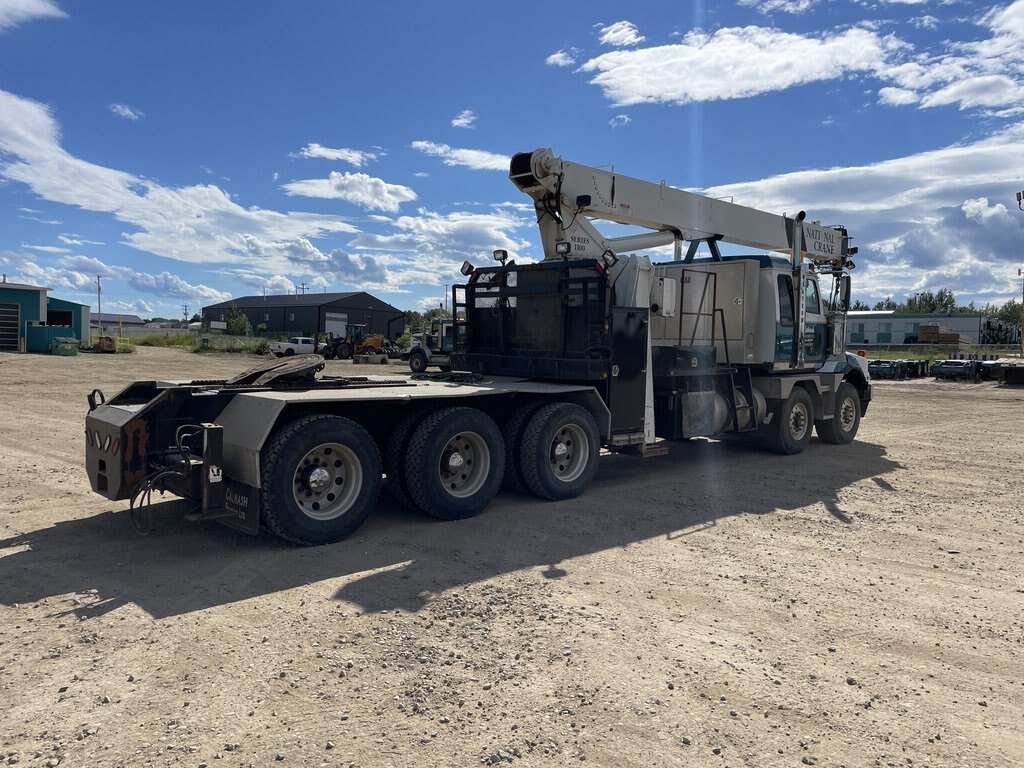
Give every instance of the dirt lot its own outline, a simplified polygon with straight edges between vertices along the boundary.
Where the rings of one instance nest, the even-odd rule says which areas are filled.
[[[250,366],[245,359],[142,348],[132,355],[60,357],[0,354],[0,685],[0,763],[28,766],[458,766],[479,764],[641,766],[1020,766],[1024,758],[1024,389],[923,380],[880,383],[856,443],[841,448],[814,442],[801,457],[781,457],[739,444],[698,442],[679,445],[662,458],[603,457],[595,485],[580,499],[554,504],[506,493],[476,519],[446,524],[420,517],[386,500],[354,537],[335,545],[305,549],[182,519],[184,504],[169,500],[155,507],[151,535],[138,535],[125,509],[91,493],[82,466],[86,393],[98,386],[111,395],[134,378],[220,378]]]

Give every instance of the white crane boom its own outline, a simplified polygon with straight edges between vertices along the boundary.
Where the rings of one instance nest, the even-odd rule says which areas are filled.
[[[644,181],[610,171],[568,162],[544,148],[513,156],[509,179],[534,200],[546,258],[601,258],[608,250],[615,254],[676,243],[676,259],[683,241],[691,242],[691,256],[700,241],[708,242],[715,256],[719,240],[760,249],[791,254],[797,264],[804,258],[848,267],[848,257],[857,251],[849,247],[845,228],[823,226],[805,220],[803,212],[792,218],[767,212],[660,184]],[[653,231],[622,237],[607,237],[598,232],[589,219],[602,219]]]

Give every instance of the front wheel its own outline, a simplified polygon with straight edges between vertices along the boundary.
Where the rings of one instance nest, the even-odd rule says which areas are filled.
[[[410,368],[413,373],[421,373],[425,371],[428,364],[426,356],[423,352],[417,351],[410,354],[409,363]]]
[[[787,455],[794,455],[802,452],[810,442],[813,423],[813,406],[810,396],[805,389],[795,385],[790,395],[782,404],[769,427],[767,439],[768,447],[774,452]]]
[[[599,442],[596,422],[588,410],[574,403],[550,403],[539,408],[528,420],[519,447],[519,464],[522,480],[528,489],[539,497],[551,500],[562,500],[576,497],[586,489],[596,473],[599,454]]]
[[[488,415],[474,408],[452,407],[438,410],[425,417],[412,434],[406,453],[406,489],[411,500],[423,512],[438,519],[451,520],[468,518],[481,512],[496,495],[503,478],[505,462],[503,439],[497,426]]]
[[[346,342],[339,345],[337,349],[336,356],[338,359],[345,360],[352,358],[353,350],[352,345]]]
[[[268,442],[261,454],[263,522],[274,534],[294,543],[312,545],[337,541],[357,529],[375,507],[380,490],[382,469],[379,451],[372,437],[359,425],[348,419],[336,416],[317,414],[297,419],[278,431]]]
[[[850,382],[843,382],[837,389],[834,415],[832,419],[815,421],[815,429],[820,439],[824,442],[831,444],[848,444],[854,439],[859,429],[860,414],[860,399],[856,389]]]

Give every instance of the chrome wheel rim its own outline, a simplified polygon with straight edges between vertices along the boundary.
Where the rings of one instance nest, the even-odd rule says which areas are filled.
[[[549,465],[553,476],[561,482],[571,482],[577,479],[583,472],[589,459],[589,446],[585,430],[577,424],[570,423],[562,426],[557,430],[551,442],[548,454]]]
[[[485,483],[490,471],[491,459],[489,447],[485,439],[477,433],[466,431],[452,436],[442,449],[438,464],[438,480],[447,493],[458,498],[467,498],[477,493]]]
[[[298,463],[293,474],[292,489],[294,499],[300,510],[309,518],[320,521],[333,520],[349,510],[357,498],[363,482],[362,465],[355,453],[346,446],[333,442],[319,445],[309,451]]]

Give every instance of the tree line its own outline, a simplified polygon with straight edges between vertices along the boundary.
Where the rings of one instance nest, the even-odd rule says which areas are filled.
[[[978,315],[1010,322],[1021,322],[1022,303],[1013,298],[1002,305],[987,304],[980,308],[972,301],[965,305],[959,305],[953,292],[947,288],[941,288],[934,292],[926,291],[909,296],[905,302],[899,303],[888,297],[871,306],[859,300],[854,302],[851,309],[855,311],[880,310],[890,310],[897,314],[941,314],[954,315],[959,314]]]

